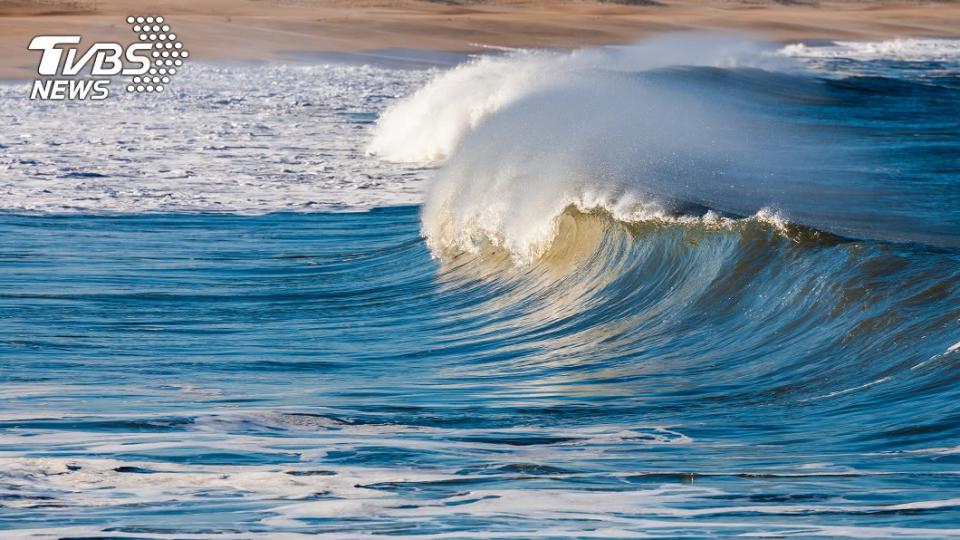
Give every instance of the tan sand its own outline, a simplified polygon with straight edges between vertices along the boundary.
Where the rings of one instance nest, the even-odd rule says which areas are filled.
[[[563,47],[627,42],[657,33],[694,29],[730,30],[777,41],[809,39],[882,39],[907,36],[960,37],[960,2],[933,2],[826,1],[810,4],[801,1],[663,0],[656,2],[615,3],[586,0],[511,0],[441,1],[383,0],[377,1],[313,0],[0,0],[0,78],[33,78],[40,54],[25,49],[32,36],[40,34],[80,34],[86,43],[99,40],[129,42],[132,36],[123,19],[128,15],[164,15],[195,58],[212,60],[233,59],[276,59],[293,52],[356,52],[398,47],[451,51],[472,51],[484,46]]]

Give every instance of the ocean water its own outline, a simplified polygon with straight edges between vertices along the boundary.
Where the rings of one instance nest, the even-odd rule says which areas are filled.
[[[38,538],[440,537],[445,538],[616,537],[960,537],[960,43],[934,39],[772,45],[729,36],[683,35],[618,47],[572,51],[507,51],[421,69],[419,63],[189,64],[164,96],[116,96],[100,104],[28,102],[22,82],[0,85],[0,463],[0,536]]]

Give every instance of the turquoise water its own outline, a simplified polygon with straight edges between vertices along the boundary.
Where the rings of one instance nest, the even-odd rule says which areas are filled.
[[[44,537],[229,538],[274,535],[497,537],[581,537],[830,536],[939,538],[960,536],[960,325],[960,122],[956,63],[948,59],[858,58],[818,55],[798,73],[777,68],[663,67],[617,74],[611,85],[564,80],[505,105],[449,145],[454,153],[438,163],[383,164],[362,149],[379,114],[397,99],[354,88],[342,110],[320,102],[307,106],[316,129],[342,138],[294,141],[270,121],[294,106],[267,95],[196,111],[204,126],[220,126],[259,109],[258,119],[222,130],[239,141],[169,158],[172,167],[194,171],[183,184],[144,173],[144,182],[181,195],[135,194],[104,165],[80,184],[72,211],[62,178],[43,179],[47,144],[3,142],[5,173],[51,183],[28,197],[11,181],[0,223],[0,530]],[[318,198],[346,192],[342,207],[290,211],[301,195],[265,185],[203,184],[205,168],[254,163],[258,152],[292,170],[326,170],[351,180],[340,187],[308,186]],[[641,95],[674,117],[650,138],[622,108],[611,116],[595,103]],[[752,126],[797,126],[787,135],[739,130],[752,149],[716,144],[732,113]],[[345,75],[388,81],[403,95],[446,73],[366,71]],[[658,96],[662,89],[724,104],[720,111],[702,110]],[[192,190],[229,208],[162,206]],[[47,113],[13,113],[12,94],[5,98],[21,134],[47,135],[30,123]],[[603,138],[548,137],[574,122],[578,133],[604,133]],[[590,184],[563,175],[602,164]],[[249,68],[201,74],[218,85]],[[350,164],[380,183],[359,188]],[[209,85],[182,90],[199,104]],[[426,202],[405,205],[408,191]],[[80,155],[65,158],[89,172]],[[431,183],[424,195],[407,187]]]

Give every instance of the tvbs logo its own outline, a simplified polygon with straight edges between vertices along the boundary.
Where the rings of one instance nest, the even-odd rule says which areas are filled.
[[[126,91],[132,93],[161,93],[190,54],[161,16],[130,16],[126,20],[140,41],[124,46],[110,42],[95,42],[81,53],[81,37],[74,35],[46,35],[34,37],[28,46],[29,50],[42,51],[37,73],[42,77],[34,81],[29,98],[36,100],[103,100],[110,96],[109,83],[113,77],[120,76],[127,78]],[[79,78],[80,73],[89,73],[89,77]]]

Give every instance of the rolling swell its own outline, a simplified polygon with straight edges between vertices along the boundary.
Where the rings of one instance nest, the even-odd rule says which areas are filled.
[[[431,251],[452,275],[477,273],[496,283],[496,305],[527,305],[515,345],[550,352],[551,365],[564,364],[578,384],[625,384],[650,407],[723,417],[730,409],[804,403],[811,408],[843,406],[811,414],[851,414],[830,439],[871,439],[870,427],[852,435],[848,425],[860,422],[858,404],[909,397],[914,405],[942,403],[947,381],[957,380],[949,356],[955,353],[958,279],[956,191],[957,114],[952,64],[939,56],[917,78],[885,65],[853,66],[843,57],[843,76],[818,65],[819,73],[787,58],[797,49],[772,50],[761,44],[719,36],[669,37],[619,49],[484,59],[441,76],[385,113],[370,149],[384,149],[401,116],[434,140],[410,139],[388,156],[440,163],[422,211],[422,232]],[[908,423],[915,410],[894,407],[883,422]],[[647,391],[645,384],[688,389],[680,394]],[[936,423],[937,436],[956,436],[948,422]],[[449,92],[471,85],[484,89],[464,97]],[[408,116],[437,104],[443,115]],[[510,342],[510,328],[487,327]],[[936,345],[925,349],[921,342],[936,334]]]
[[[911,244],[852,241],[789,224],[775,225],[751,218],[717,222],[622,222],[604,211],[563,210],[554,243],[532,264],[518,264],[505,249],[490,245],[436,261],[419,238],[419,209],[404,207],[357,213],[293,213],[258,216],[1,216],[0,227],[12,240],[3,256],[21,268],[23,287],[1,291],[0,314],[19,331],[2,342],[18,367],[7,371],[0,466],[7,523],[75,536],[103,531],[163,538],[273,529],[296,533],[488,536],[493,527],[526,537],[548,530],[559,536],[647,534],[666,537],[773,532],[788,535],[956,537],[957,377],[957,253]],[[171,523],[143,517],[143,505],[204,516],[205,523]],[[71,235],[48,234],[68,224]]]
[[[477,306],[478,313],[501,312],[502,324],[484,324],[484,331],[498,336],[498,346],[519,345],[534,351],[522,364],[559,371],[550,381],[603,388],[621,387],[653,410],[680,412],[707,420],[726,416],[732,408],[771,407],[803,404],[809,411],[910,395],[915,405],[928,398],[937,404],[958,374],[948,352],[960,312],[954,304],[960,281],[957,255],[915,246],[849,240],[794,225],[774,225],[755,219],[703,221],[623,223],[604,211],[584,213],[571,207],[560,216],[556,239],[535,265],[515,266],[506,251],[495,247],[445,260],[444,278],[461,287],[464,280],[483,279],[488,295]],[[893,407],[883,422],[909,422],[916,410]],[[837,439],[867,437],[873,428],[864,425],[856,435],[841,427]]]
[[[774,459],[846,461],[839,455],[912,455],[911,464],[866,465],[885,474],[950,465],[958,435],[956,401],[960,275],[957,163],[959,153],[955,58],[856,61],[846,58],[804,66],[758,44],[701,36],[690,43],[718,45],[686,48],[681,38],[581,56],[540,54],[478,61],[441,76],[385,113],[370,149],[390,159],[439,165],[422,210],[422,232],[451,292],[486,290],[473,310],[488,321],[465,335],[497,346],[483,355],[495,362],[494,373],[524,374],[523,395],[575,394],[621,406],[630,402],[658,421],[669,418],[704,427],[717,444],[764,440],[772,449],[753,463]],[[401,118],[419,137],[392,137]],[[752,460],[721,451],[722,459]],[[465,97],[454,90],[474,86]]]

